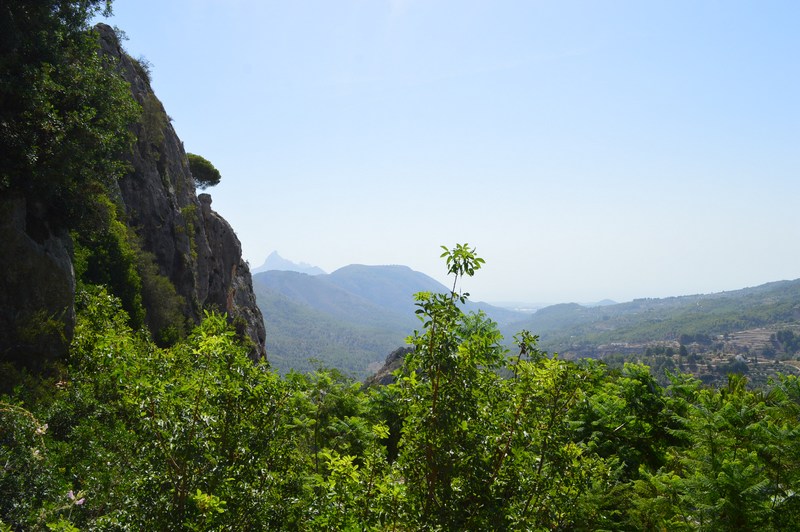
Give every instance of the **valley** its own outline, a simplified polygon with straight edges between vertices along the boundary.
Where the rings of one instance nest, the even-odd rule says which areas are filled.
[[[762,385],[779,373],[798,374],[797,345],[790,340],[800,336],[800,280],[776,282],[729,292],[654,299],[640,299],[623,303],[606,302],[591,306],[572,303],[550,305],[533,313],[511,310],[483,303],[468,301],[466,311],[483,311],[498,324],[507,345],[513,352],[513,336],[524,329],[539,336],[539,347],[569,360],[587,358],[604,360],[610,367],[620,367],[626,362],[641,362],[649,365],[660,382],[667,383],[666,371],[692,373],[708,385],[722,385],[730,372],[746,373],[753,385]],[[414,314],[413,293],[428,291],[444,293],[449,289],[429,276],[403,266],[378,266],[350,265],[329,274],[308,275],[299,271],[267,270],[253,275],[256,298],[265,320],[269,360],[281,374],[294,370],[306,373],[320,367],[334,368],[360,380],[378,371],[388,354],[405,345],[407,337],[420,325]]]

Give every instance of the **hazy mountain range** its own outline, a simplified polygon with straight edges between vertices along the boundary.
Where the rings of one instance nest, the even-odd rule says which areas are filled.
[[[283,372],[293,369],[304,371],[313,368],[315,360],[324,365],[334,367],[360,377],[377,368],[391,351],[405,344],[405,340],[420,324],[415,314],[413,294],[423,291],[447,292],[448,288],[433,278],[404,266],[380,266],[350,265],[328,274],[310,275],[292,271],[268,270],[253,275],[253,282],[259,306],[264,314],[268,340],[268,358],[275,367]],[[483,310],[498,323],[507,324],[524,318],[527,314],[482,303],[469,303],[468,310]]]
[[[320,268],[306,263],[296,263],[284,258],[279,255],[277,251],[273,251],[266,259],[261,266],[252,269],[251,273],[254,274],[266,271],[276,270],[285,271],[291,271],[303,273],[310,275],[316,275],[325,274],[326,272]]]
[[[404,266],[378,266],[350,265],[328,274],[309,275],[295,271],[267,270],[253,276],[254,290],[266,324],[268,358],[279,371],[308,371],[316,364],[339,369],[359,378],[375,371],[391,351],[406,344],[405,339],[421,324],[414,313],[413,293],[422,291],[447,292],[448,288],[433,278]],[[602,302],[593,304],[567,303],[547,306],[533,313],[511,310],[483,303],[470,302],[466,311],[482,310],[497,322],[509,345],[515,333],[525,329],[540,336],[540,347],[570,357],[597,357],[638,348],[649,343],[674,342],[682,335],[720,335],[756,328],[800,328],[800,280],[769,283],[757,287],[715,294],[695,295],[657,299],[639,299],[625,303]]]
[[[522,322],[513,324],[517,329],[521,327],[540,335],[542,346],[551,351],[578,356],[597,356],[608,352],[607,344],[640,343],[677,340],[681,335],[722,335],[754,328],[777,328],[783,326],[794,328],[800,319],[800,279],[796,280],[772,282],[755,287],[719,293],[654,299],[637,299],[630,302],[591,308],[575,304],[554,305],[540,310]]]

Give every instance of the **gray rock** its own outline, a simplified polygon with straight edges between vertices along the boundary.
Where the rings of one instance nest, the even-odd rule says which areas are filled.
[[[146,71],[122,50],[112,29],[100,23],[96,28],[100,35],[102,52],[119,61],[118,69],[130,84],[135,99],[143,107],[143,119],[133,127],[137,140],[129,157],[132,170],[119,181],[119,194],[127,214],[127,221],[140,237],[145,250],[153,253],[161,273],[169,279],[186,302],[186,313],[196,321],[200,321],[204,309],[213,309],[227,313],[232,322],[241,324],[242,332],[254,342],[253,358],[265,357],[265,330],[262,315],[255,302],[250,271],[241,254],[241,244],[230,225],[210,208],[211,200],[209,194],[201,194],[202,204],[198,197],[182,142],[178,138],[162,105],[153,92]]]
[[[413,352],[413,347],[400,347],[389,354],[386,359],[383,366],[373,375],[365,380],[364,387],[385,386],[394,383],[396,379],[393,372],[402,367],[405,356]]]
[[[75,324],[74,298],[75,292],[75,278],[71,260],[71,242],[67,234],[52,231],[43,218],[38,217],[36,205],[28,206],[23,197],[8,197],[0,199],[0,269],[3,273],[0,278],[0,359],[37,369],[48,361],[61,357],[66,354]]]
[[[265,357],[265,330],[261,313],[256,305],[249,268],[242,259],[240,242],[229,224],[210,208],[211,198],[204,194],[202,206],[197,196],[185,152],[160,101],[154,95],[145,69],[125,54],[111,28],[100,23],[96,28],[100,35],[101,51],[130,84],[133,96],[144,109],[142,121],[132,126],[137,139],[129,156],[131,171],[117,183],[116,196],[125,209],[125,221],[138,234],[144,250],[152,254],[160,275],[168,278],[184,303],[183,313],[197,324],[207,308],[225,312],[241,333],[253,341],[252,358]],[[71,259],[71,239],[63,228],[50,227],[44,207],[21,197],[0,196],[0,360],[37,368],[66,354],[75,324],[75,276]],[[147,314],[154,315],[158,313],[145,302]]]

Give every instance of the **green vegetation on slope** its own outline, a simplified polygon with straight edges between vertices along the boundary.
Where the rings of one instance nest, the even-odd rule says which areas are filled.
[[[789,367],[767,364],[772,349],[768,333],[761,344],[744,343],[734,334],[755,327],[772,329],[772,333],[796,328],[800,314],[800,281],[786,281],[720,294],[637,300],[632,302],[591,308],[572,303],[545,307],[532,316],[466,301],[464,311],[485,310],[509,340],[518,329],[534,330],[541,335],[541,348],[571,358],[595,358],[623,354],[624,360],[644,362],[654,367],[656,377],[666,384],[665,370],[691,371],[709,383],[724,383],[726,373],[736,356],[752,357],[764,354],[751,374],[751,379],[760,385],[779,371],[794,371]],[[281,371],[310,369],[309,358],[319,359],[326,365],[359,377],[396,347],[400,347],[413,328],[410,318],[411,299],[401,294],[403,289],[442,291],[446,287],[428,277],[401,266],[372,266],[352,265],[328,275],[309,276],[291,272],[272,271],[256,275],[254,279],[266,325],[269,330],[270,355]],[[704,335],[715,340],[707,347],[692,349],[699,359],[677,358],[680,338]],[[271,307],[279,293],[296,305],[283,304],[280,313]],[[674,350],[671,356],[648,354],[653,348]]]
[[[254,291],[267,328],[267,345],[268,357],[275,368],[284,374],[290,370],[308,371],[320,364],[340,370],[355,378],[362,379],[376,370],[391,351],[405,344],[415,325],[412,294],[436,281],[407,268],[354,266],[345,268],[333,274],[312,276],[288,271],[269,271],[256,274],[253,278]],[[417,287],[401,297],[397,293],[397,287],[410,285]],[[422,281],[411,274],[422,276]]]
[[[415,326],[413,293],[424,291],[438,292],[447,291],[446,287],[428,276],[404,266],[377,266],[349,265],[327,275],[307,275],[289,271],[267,271],[253,275],[253,283],[267,331],[267,350],[274,367],[284,373],[290,370],[307,371],[315,367],[309,359],[315,359],[327,367],[335,368],[357,378],[363,378],[374,371],[391,351],[404,345]],[[464,310],[485,310],[488,315],[501,322],[519,318],[523,314],[465,300]]]
[[[319,366],[335,368],[354,378],[362,378],[378,367],[386,354],[405,343],[405,339],[414,327],[409,323],[407,330],[390,325],[385,327],[355,324],[337,319],[328,314],[296,301],[266,286],[255,283],[254,287],[259,307],[263,313],[267,335],[268,358],[272,367],[284,375],[290,371],[311,372]],[[412,317],[404,322],[414,321]]]
[[[546,356],[528,332],[518,334],[514,353],[506,351],[496,325],[481,314],[463,314],[458,304],[465,296],[455,292],[417,294],[419,329],[413,336],[414,352],[407,357],[394,385],[365,389],[332,370],[280,377],[263,364],[251,361],[223,316],[211,314],[185,340],[163,350],[132,328],[119,300],[93,287],[81,293],[78,324],[67,365],[36,378],[5,366],[0,410],[0,530],[181,530],[531,530],[554,529],[782,530],[794,527],[800,517],[796,487],[800,482],[800,379],[786,376],[759,390],[748,390],[742,376],[731,376],[723,390],[706,388],[690,376],[673,376],[666,388],[658,384],[645,366],[628,364],[615,371],[593,361],[576,363]],[[464,246],[448,269],[458,278],[473,270],[474,251]]]
[[[442,284],[421,272],[417,272],[406,266],[393,265],[389,266],[378,266],[350,265],[341,268],[324,277],[326,281],[379,307],[407,316],[414,308],[413,300],[409,295],[421,291],[440,291],[445,288]]]
[[[558,305],[540,310],[529,319],[512,325],[538,331],[541,336],[543,347],[560,352],[570,351],[576,346],[595,345],[612,342],[636,342],[678,340],[682,334],[719,335],[756,327],[797,321],[800,316],[800,280],[770,283],[758,287],[716,294],[654,299],[640,299],[627,303],[589,308],[574,304]]]

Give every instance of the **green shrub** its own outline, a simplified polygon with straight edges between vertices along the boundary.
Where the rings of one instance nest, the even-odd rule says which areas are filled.
[[[171,345],[186,336],[189,320],[187,316],[189,310],[185,299],[179,294],[170,280],[159,272],[159,268],[153,254],[141,249],[138,254],[137,266],[141,279],[142,299],[146,310],[146,323],[157,344],[163,347]]]
[[[187,153],[187,157],[189,164],[190,170],[198,187],[203,189],[217,185],[220,181],[221,177],[220,172],[215,168],[211,162],[201,156],[191,153]]]
[[[72,233],[74,245],[74,266],[78,283],[107,286],[112,293],[119,297],[133,327],[138,329],[144,325],[145,312],[142,300],[142,285],[137,266],[139,249],[138,243],[126,225],[118,219],[118,208],[106,195],[97,195],[94,202],[102,206],[102,215],[98,216],[97,223],[93,229]]]

